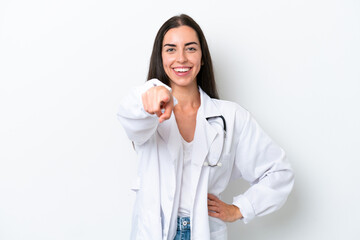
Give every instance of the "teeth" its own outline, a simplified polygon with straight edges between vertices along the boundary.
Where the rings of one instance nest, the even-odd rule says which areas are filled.
[[[186,72],[190,70],[190,68],[175,68],[173,69],[177,72]]]

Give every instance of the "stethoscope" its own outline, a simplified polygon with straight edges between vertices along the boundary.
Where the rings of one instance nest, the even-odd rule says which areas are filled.
[[[222,146],[217,162],[214,164],[210,164],[209,160],[205,161],[203,165],[205,166],[214,167],[221,167],[222,165],[220,156],[221,156],[223,151],[226,135],[226,131],[227,131],[225,118],[221,115],[217,116],[215,116],[207,117],[206,119],[210,124],[209,120],[215,119],[217,118],[221,118],[223,125],[223,139]],[[219,122],[214,122],[217,123]]]

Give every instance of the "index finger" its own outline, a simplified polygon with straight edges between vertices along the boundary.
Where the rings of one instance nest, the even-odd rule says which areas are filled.
[[[170,118],[172,113],[173,107],[173,103],[169,102],[166,104],[165,104],[164,108],[164,112],[162,114],[159,119],[160,124],[161,123],[166,120]]]
[[[208,199],[215,201],[219,199],[214,195],[209,193],[208,193]]]

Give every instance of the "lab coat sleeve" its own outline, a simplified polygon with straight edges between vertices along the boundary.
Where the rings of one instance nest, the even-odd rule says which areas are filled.
[[[234,166],[232,178],[237,178],[242,177],[252,185],[244,194],[234,197],[233,204],[239,208],[243,216],[244,223],[247,223],[256,216],[262,216],[272,212],[280,208],[285,202],[292,189],[294,181],[294,174],[283,150],[272,141],[248,112],[245,115],[245,121],[240,132],[240,137],[236,149]]]
[[[143,85],[136,88],[123,98],[120,104],[119,110],[117,116],[119,120],[124,128],[128,138],[132,141],[137,145],[141,145],[147,141],[155,132],[159,123],[158,118],[156,114],[150,114],[145,111],[143,107],[142,100],[142,94],[152,87],[157,86],[164,86],[170,90],[171,92],[171,88],[164,84],[160,81],[156,79],[152,79],[147,81]]]

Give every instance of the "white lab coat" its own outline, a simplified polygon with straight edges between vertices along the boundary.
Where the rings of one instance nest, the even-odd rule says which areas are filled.
[[[235,103],[211,98],[199,88],[201,99],[201,105],[198,110],[193,145],[191,176],[193,184],[191,190],[194,197],[190,216],[191,222],[191,239],[195,240],[220,239],[227,239],[227,233],[226,224],[219,219],[208,216],[207,201],[207,194],[210,193],[220,197],[231,179],[243,178],[252,185],[245,193],[235,197],[232,204],[238,206],[243,216],[243,221],[247,223],[256,216],[261,216],[274,211],[282,206],[291,190],[294,182],[294,175],[282,149],[275,144],[263,131],[247,111]],[[176,233],[176,228],[183,160],[183,152],[180,135],[174,114],[166,121],[160,124],[156,115],[149,114],[143,109],[141,94],[154,85],[163,85],[160,81],[153,79],[133,91],[122,100],[118,116],[129,138],[134,144],[138,157],[138,172],[133,189],[136,193],[136,199],[133,214],[131,239],[173,240]],[[222,115],[226,121],[227,133],[224,141],[223,121],[218,117],[207,121],[206,118]],[[223,166],[211,167],[206,163],[216,164],[221,153],[220,161]]]

